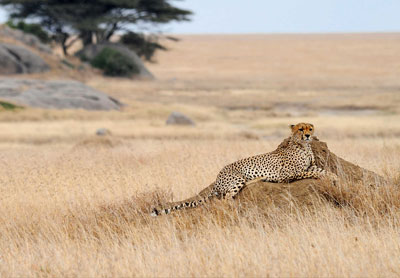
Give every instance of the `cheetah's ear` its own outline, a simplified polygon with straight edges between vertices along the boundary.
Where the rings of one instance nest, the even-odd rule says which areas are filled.
[[[292,124],[288,126],[291,128],[289,129],[294,130],[292,129],[296,126]]]

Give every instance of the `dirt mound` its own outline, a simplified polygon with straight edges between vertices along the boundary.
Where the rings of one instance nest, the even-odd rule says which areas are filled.
[[[311,145],[313,150],[318,167],[334,173],[338,175],[340,179],[339,183],[335,186],[329,180],[305,179],[296,181],[289,183],[282,183],[258,182],[250,185],[242,190],[241,194],[238,195],[237,201],[241,203],[251,202],[256,204],[261,209],[272,205],[276,207],[288,207],[288,205],[305,206],[312,206],[314,207],[327,201],[335,205],[344,205],[352,201],[349,195],[359,194],[361,190],[369,188],[376,188],[387,183],[383,177],[373,172],[358,166],[339,157],[330,151],[326,143],[314,138]],[[282,144],[288,143],[286,139]]]
[[[364,201],[375,197],[373,190],[381,191],[380,186],[387,183],[384,178],[373,172],[358,166],[339,157],[330,151],[326,143],[321,141],[315,137],[311,144],[318,167],[334,173],[338,175],[340,179],[339,184],[333,185],[328,179],[305,179],[287,183],[256,182],[245,187],[235,199],[233,203],[243,209],[250,207],[257,207],[257,209],[264,211],[273,207],[283,209],[290,209],[294,207],[304,207],[314,208],[329,203],[336,206],[341,205],[346,205],[357,206],[358,198],[362,195]],[[207,196],[214,184],[211,184],[196,196],[183,201],[188,202],[197,198]],[[171,205],[177,204],[182,202],[177,202],[168,204]],[[280,144],[287,144],[287,139]],[[215,205],[222,205],[218,201]]]

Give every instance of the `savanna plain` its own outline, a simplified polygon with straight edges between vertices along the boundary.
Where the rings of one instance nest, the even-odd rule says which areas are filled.
[[[27,76],[31,78],[57,79],[66,78],[77,79],[118,99],[126,105],[121,111],[97,112],[65,110],[61,111],[27,108],[0,112],[0,277],[128,277],[199,277],[263,276],[282,277],[396,277],[400,276],[400,132],[400,34],[321,34],[312,35],[184,35],[178,43],[168,43],[169,51],[157,54],[157,63],[147,65],[158,79],[152,81],[106,78],[95,72],[57,72]],[[243,208],[237,202],[216,200],[212,205],[154,218],[149,216],[150,207],[160,203],[180,200],[194,195],[210,184],[223,166],[238,159],[271,151],[289,134],[288,124],[311,121],[315,126],[316,134],[336,155],[383,176],[390,182],[384,186],[343,183],[325,190],[339,202],[331,202],[322,197],[304,206],[293,201],[286,191],[287,206],[272,205],[261,211],[256,205]],[[171,111],[181,111],[196,122],[195,126],[169,126],[164,123]],[[93,135],[98,128],[108,128],[113,135],[102,137]]]

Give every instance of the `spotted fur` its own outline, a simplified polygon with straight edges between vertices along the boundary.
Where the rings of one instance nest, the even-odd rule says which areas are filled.
[[[327,176],[332,179],[336,180],[336,176],[332,173],[328,173],[316,166],[314,156],[310,144],[314,130],[314,125],[307,123],[300,123],[295,125],[290,126],[292,132],[290,138],[281,143],[276,150],[269,153],[254,156],[237,161],[224,167],[219,173],[212,189],[207,196],[188,201],[179,202],[169,207],[160,209],[153,209],[152,215],[167,214],[174,210],[177,210],[188,207],[196,207],[216,196],[224,198],[234,198],[246,185],[260,180],[265,181],[282,183],[300,179],[311,178],[320,178],[323,176]]]

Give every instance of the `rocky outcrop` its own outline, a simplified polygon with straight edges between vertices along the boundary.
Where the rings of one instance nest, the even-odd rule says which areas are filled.
[[[44,60],[39,56],[34,53],[28,49],[24,47],[10,44],[0,43],[0,74],[15,74],[34,73],[38,73],[48,71],[50,68]]]
[[[30,47],[33,47],[44,53],[50,54],[52,53],[52,49],[48,46],[42,43],[39,39],[39,38],[34,35],[25,33],[22,31],[17,29],[13,29],[7,26],[3,26],[1,27],[0,28],[0,36],[3,37],[9,37],[21,42],[26,45]]]
[[[18,105],[52,109],[74,109],[97,110],[119,110],[122,105],[119,101],[101,92],[89,87],[84,84],[79,82],[66,80],[58,81],[27,80],[13,79],[0,79],[0,99],[12,102]]]
[[[194,121],[187,116],[179,112],[178,112],[175,111],[171,113],[167,119],[166,122],[167,125],[195,125]]]
[[[154,76],[150,73],[141,60],[138,55],[127,47],[120,44],[114,43],[103,43],[101,44],[95,44],[89,45],[84,48],[75,54],[77,56],[85,60],[91,60],[96,56],[105,48],[110,48],[116,50],[127,57],[132,60],[136,67],[139,72],[132,77],[138,78],[149,79],[154,79]]]
[[[100,128],[96,130],[96,135],[99,136],[108,136],[112,134],[110,130],[106,128]]]

